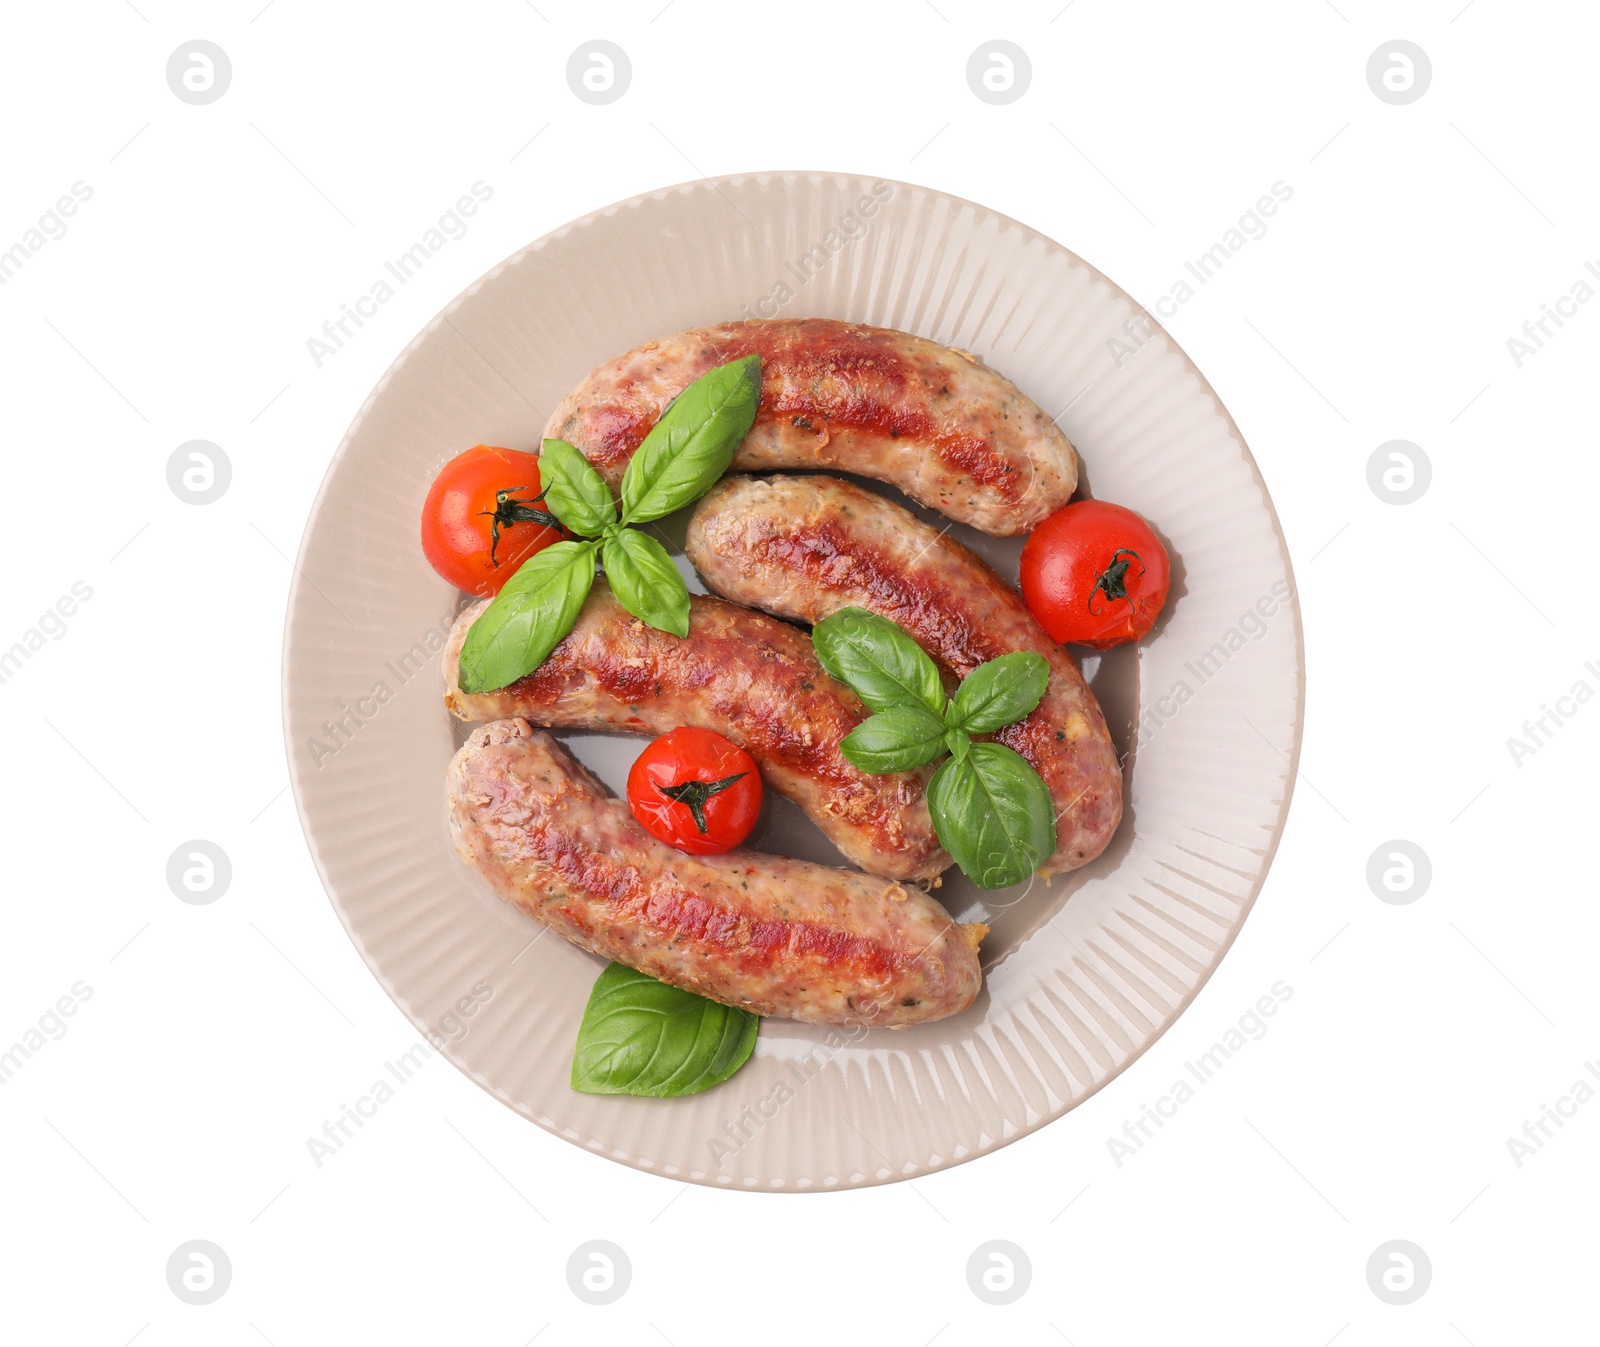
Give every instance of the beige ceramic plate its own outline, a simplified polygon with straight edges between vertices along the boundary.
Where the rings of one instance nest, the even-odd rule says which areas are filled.
[[[547,1130],[629,1165],[692,1181],[768,1189],[821,1189],[899,1180],[973,1158],[1057,1118],[1121,1071],[1172,1023],[1228,949],[1262,883],[1288,810],[1303,702],[1301,639],[1287,555],[1266,490],[1232,421],[1196,368],[1161,331],[1146,338],[1130,297],[1060,245],[983,207],[910,185],[806,173],[728,178],[669,189],[596,212],[525,248],[472,285],[407,346],[364,405],[334,458],[305,533],[286,632],[285,711],[293,783],[309,844],[335,906],[376,977],[409,1017],[478,1083]],[[1081,453],[1088,490],[1143,512],[1170,541],[1175,580],[1167,617],[1146,642],[1084,663],[1127,761],[1127,813],[1106,856],[1057,882],[982,896],[954,870],[941,894],[959,918],[988,920],[985,991],[966,1014],[920,1028],[836,1033],[766,1020],[753,1059],[731,1082],[691,1099],[656,1101],[574,1094],[567,1084],[574,1036],[599,960],[550,935],[494,898],[454,857],[444,819],[443,771],[462,734],[442,709],[436,653],[459,599],[429,568],[417,547],[419,505],[438,466],[478,441],[533,450],[550,409],[595,363],[659,335],[720,319],[778,315],[838,317],[912,332],[976,353],[1057,417]],[[771,798],[755,845],[823,861],[838,859],[798,810]],[[616,790],[640,740],[579,734],[566,742]],[[1019,545],[954,529],[1014,580]]]

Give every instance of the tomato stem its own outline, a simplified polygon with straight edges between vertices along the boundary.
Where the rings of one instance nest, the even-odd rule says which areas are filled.
[[[502,527],[524,522],[534,522],[559,532],[562,528],[561,522],[554,514],[533,507],[547,494],[548,487],[526,501],[514,499],[514,493],[528,489],[525,485],[497,490],[494,510],[479,512],[492,518],[490,562],[496,569],[499,564],[496,553]]]
[[[1114,553],[1111,563],[1097,578],[1086,601],[1086,606],[1091,615],[1100,616],[1094,606],[1095,593],[1103,593],[1109,602],[1128,598],[1125,579],[1131,563],[1124,558],[1130,557],[1139,563],[1139,576],[1145,574],[1145,565],[1137,552],[1127,548],[1120,548]]]
[[[714,781],[690,780],[671,785],[653,783],[661,794],[672,801],[684,804],[690,811],[700,835],[707,835],[708,829],[704,813],[705,804],[710,797],[727,789],[749,773],[742,772]]]

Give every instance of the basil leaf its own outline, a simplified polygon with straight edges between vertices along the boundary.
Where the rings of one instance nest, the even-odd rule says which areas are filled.
[[[973,670],[960,685],[952,702],[953,726],[972,734],[992,732],[1023,718],[1036,708],[1045,691],[1049,675],[1049,662],[1035,652],[1014,652],[986,662]]]
[[[460,689],[468,695],[503,688],[536,669],[572,627],[594,580],[596,542],[563,541],[542,549],[523,563],[469,630],[459,660]]]
[[[844,737],[840,745],[842,754],[852,765],[869,774],[882,774],[909,770],[925,764],[945,750],[945,728],[939,719],[921,705],[901,705],[871,716]]]
[[[596,537],[617,520],[616,505],[604,480],[576,447],[565,441],[545,439],[539,456],[540,482],[546,505],[572,532],[587,537]]]
[[[753,1051],[760,1018],[666,984],[616,962],[603,970],[593,987],[580,1025],[571,1070],[571,1087],[578,1092],[668,1098],[698,1093],[728,1078],[742,1066]]]
[[[688,636],[689,596],[685,583],[664,547],[654,539],[634,529],[624,528],[605,540],[601,556],[608,582],[617,599],[628,612],[651,626],[682,638]]]
[[[734,454],[753,423],[759,402],[761,384],[760,357],[752,355],[716,368],[690,383],[670,404],[634,454],[624,474],[621,487],[624,523],[650,522],[701,497],[728,469]]]
[[[841,608],[814,626],[812,634],[813,645],[820,662],[831,675],[848,685],[872,711],[882,712],[901,705],[918,705],[940,717],[947,707],[937,668],[929,656],[895,623],[858,607]]]
[[[965,758],[971,746],[971,738],[965,731],[958,728],[945,730],[944,737],[944,743],[953,758],[960,762]]]
[[[974,743],[961,760],[951,759],[942,764],[929,783],[927,797],[938,838],[960,869],[982,889],[996,889],[1018,883],[1032,875],[1056,847],[1055,813],[1052,798],[1040,777],[1019,754],[998,743]]]

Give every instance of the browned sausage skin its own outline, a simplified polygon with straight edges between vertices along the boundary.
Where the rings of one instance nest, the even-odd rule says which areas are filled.
[[[841,607],[860,606],[894,621],[959,677],[988,660],[1013,651],[1036,651],[1051,663],[1046,696],[1030,716],[993,736],[1028,760],[1040,774],[1057,805],[1058,850],[1039,868],[1043,876],[1074,869],[1101,854],[1121,820],[1121,768],[1102,713],[1072,659],[1049,639],[1012,587],[966,547],[880,496],[833,477],[724,478],[701,500],[690,521],[685,550],[710,589],[731,599],[813,624]]]
[[[659,735],[683,724],[721,732],[754,756],[768,785],[798,803],[850,861],[870,873],[908,881],[931,881],[951,864],[937,840],[924,796],[929,770],[880,776],[860,772],[843,757],[838,742],[869,714],[852,692],[822,670],[807,635],[786,623],[713,597],[691,596],[689,636],[682,639],[650,627],[624,611],[603,579],[597,579],[572,631],[536,671],[501,690],[468,695],[459,688],[459,655],[468,629],[488,604],[475,605],[459,616],[442,655],[447,705],[460,719],[480,721],[518,715],[542,726]]]
[[[505,900],[582,947],[688,991],[760,1014],[822,1025],[897,1027],[943,1018],[970,1006],[982,984],[976,949],[986,927],[956,925],[934,899],[888,880],[742,849],[707,857],[688,856],[657,841],[550,737],[516,718],[477,728],[449,766],[447,781],[451,827],[458,852]]]
[[[733,460],[734,469],[835,468],[892,483],[924,505],[995,536],[1025,533],[1072,496],[1078,470],[1073,447],[1053,421],[1012,383],[970,355],[906,333],[814,317],[723,323],[663,337],[600,365],[554,410],[544,436],[570,441],[616,487],[631,456],[674,396],[707,370],[750,354],[761,355],[763,380],[757,419]]]

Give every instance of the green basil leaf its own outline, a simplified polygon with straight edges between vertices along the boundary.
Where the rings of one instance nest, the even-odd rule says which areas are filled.
[[[1029,878],[1056,847],[1055,809],[1052,799],[1041,778],[1021,756],[1001,744],[982,742],[973,744],[962,760],[950,759],[937,770],[929,784],[927,797],[938,838],[965,874],[983,889],[1003,888]]]
[[[812,634],[814,650],[827,672],[850,687],[870,710],[882,712],[901,705],[918,705],[941,717],[947,704],[937,668],[929,656],[895,623],[861,608],[849,607],[837,611],[815,625]]]
[[[921,705],[901,705],[871,716],[844,737],[840,745],[844,758],[863,772],[879,774],[911,770],[930,761],[945,750],[945,731],[941,720]]]
[[[665,984],[617,962],[603,970],[593,987],[580,1025],[571,1070],[571,1087],[578,1092],[668,1098],[698,1093],[734,1075],[752,1053],[759,1026],[759,1017]]]
[[[958,728],[946,729],[944,736],[944,743],[953,758],[960,762],[965,758],[971,746],[972,741],[970,737],[965,731]]]
[[[652,537],[632,528],[623,528],[605,540],[601,557],[612,592],[627,611],[651,626],[682,638],[688,636],[689,596],[685,583],[664,547]]]
[[[960,685],[951,705],[955,718],[951,725],[973,734],[992,732],[1023,718],[1036,708],[1045,691],[1049,676],[1049,662],[1035,652],[1014,652],[986,662],[973,670]]]
[[[536,669],[572,627],[594,580],[596,542],[563,541],[542,549],[523,563],[469,630],[459,660],[460,689],[468,695],[503,688]]]
[[[610,490],[604,480],[576,447],[563,440],[545,439],[539,457],[540,483],[545,503],[570,531],[585,537],[596,537],[617,520],[617,509]]]
[[[698,499],[726,472],[737,449],[753,423],[759,402],[761,384],[760,357],[752,355],[716,368],[690,383],[670,404],[634,454],[624,474],[621,486],[624,524],[653,521]]]

